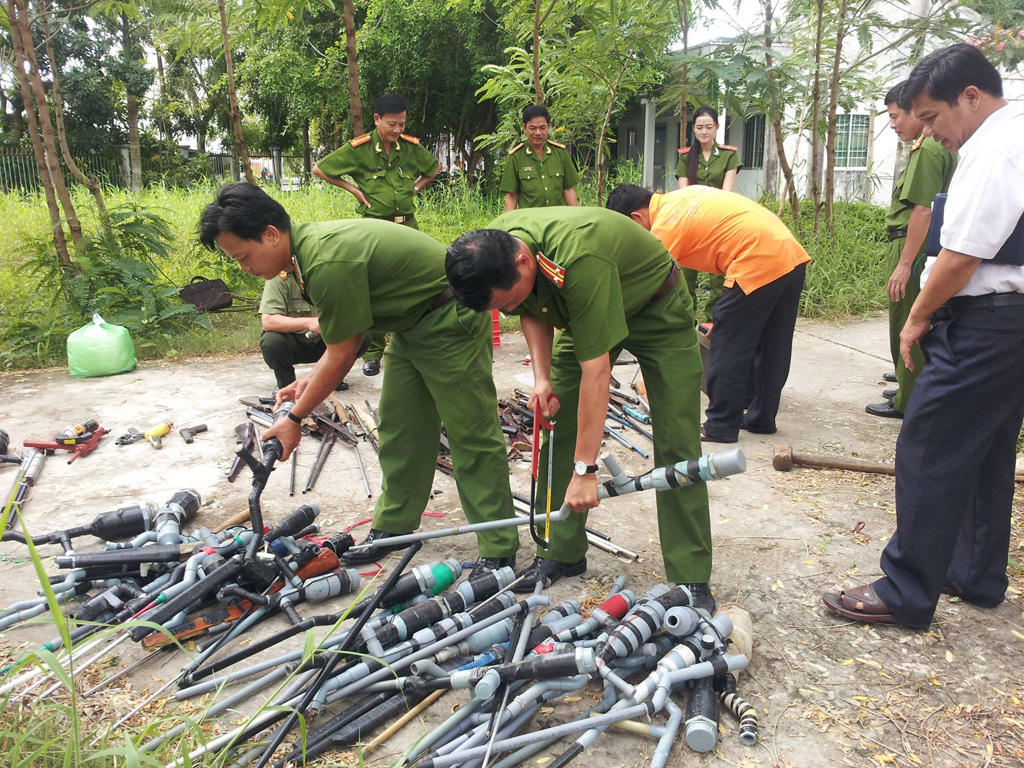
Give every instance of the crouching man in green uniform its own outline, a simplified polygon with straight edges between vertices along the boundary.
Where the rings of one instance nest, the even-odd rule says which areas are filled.
[[[357,212],[365,218],[385,219],[419,230],[415,217],[415,196],[437,176],[440,162],[420,143],[418,138],[405,133],[407,110],[404,100],[396,94],[385,94],[374,102],[374,131],[354,138],[318,162],[313,169],[313,174],[351,193],[358,200]],[[385,347],[384,334],[372,334],[371,344],[364,356],[363,374],[377,375]],[[345,175],[351,176],[352,182],[344,180]]]
[[[285,209],[254,184],[240,183],[223,186],[201,216],[200,239],[209,250],[218,246],[247,273],[271,280],[285,274],[316,309],[326,351],[310,375],[278,391],[278,401],[296,401],[289,419],[282,419],[263,435],[280,439],[286,460],[301,438],[299,422],[324,400],[353,365],[365,331],[391,331],[380,404],[379,456],[383,479],[367,549],[343,557],[349,563],[371,562],[394,550],[385,540],[416,530],[433,482],[442,421],[446,427],[460,499],[467,518],[474,523],[508,518],[514,515],[504,440],[497,415],[489,318],[452,302],[444,271],[445,247],[428,236],[389,221],[347,220],[293,225]],[[515,527],[478,533],[480,571],[514,564],[518,538]]]
[[[611,210],[561,207],[508,212],[491,222],[490,228],[467,233],[450,246],[445,264],[449,282],[459,302],[479,311],[498,309],[519,315],[530,350],[535,381],[529,407],[538,404],[544,416],[558,419],[553,461],[552,506],[566,505],[578,513],[552,527],[550,546],[541,550],[519,585],[519,591],[529,592],[538,578],[548,584],[562,577],[582,574],[587,566],[586,513],[598,504],[597,459],[604,431],[612,364],[624,347],[638,358],[647,389],[655,428],[654,460],[658,466],[701,455],[699,407],[701,368],[692,305],[679,271],[662,244],[646,231]],[[708,497],[704,484],[657,493],[658,520],[667,577],[674,582],[687,584],[703,601],[711,601],[708,585],[712,563]],[[541,487],[548,481],[542,468]],[[555,327],[563,330],[555,340]]]
[[[870,414],[886,418],[902,418],[916,379],[924,365],[924,357],[919,344],[914,344],[911,351],[914,370],[908,369],[900,353],[900,333],[920,292],[920,280],[925,261],[924,252],[931,219],[931,206],[936,194],[947,191],[958,161],[933,138],[923,136],[923,123],[898,105],[904,83],[899,83],[886,94],[885,103],[892,128],[903,142],[912,142],[908,162],[898,178],[885,220],[889,245],[886,264],[890,277],[888,282],[890,351],[894,364],[897,385],[895,389],[883,391],[885,402],[868,404],[864,409]]]

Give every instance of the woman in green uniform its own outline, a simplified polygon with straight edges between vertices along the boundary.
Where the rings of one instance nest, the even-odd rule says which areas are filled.
[[[692,146],[678,149],[679,157],[675,172],[680,189],[689,185],[711,186],[726,191],[733,191],[738,170],[742,166],[737,147],[730,145],[718,145],[715,139],[719,126],[718,113],[711,106],[702,106],[695,111],[692,125],[694,140]],[[724,282],[724,275],[709,274],[709,298],[704,310],[705,319],[711,319],[713,308],[721,296]],[[698,271],[684,267],[683,272],[697,316],[696,287]],[[693,151],[698,145],[700,151]]]

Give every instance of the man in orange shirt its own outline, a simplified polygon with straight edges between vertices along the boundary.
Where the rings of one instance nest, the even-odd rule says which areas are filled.
[[[776,430],[776,417],[790,365],[793,333],[809,256],[781,221],[762,206],[738,194],[701,186],[691,186],[665,194],[656,194],[633,185],[621,185],[611,192],[606,207],[627,215],[658,238],[680,266],[725,276],[723,295],[713,309],[714,335],[707,381],[709,404],[701,431],[704,441],[735,443],[740,429],[772,435]],[[744,415],[744,399],[751,366],[755,372],[756,396]]]

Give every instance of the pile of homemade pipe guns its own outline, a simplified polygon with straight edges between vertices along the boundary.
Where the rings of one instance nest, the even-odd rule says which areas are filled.
[[[77,675],[130,639],[154,650],[176,648],[167,638],[209,637],[179,674],[107,729],[101,740],[175,685],[179,701],[216,690],[219,698],[199,717],[208,719],[230,711],[259,690],[277,684],[271,703],[242,725],[190,752],[191,763],[227,750],[237,765],[269,765],[287,737],[296,741],[275,767],[300,763],[331,748],[360,743],[369,752],[450,688],[473,689],[471,700],[406,754],[401,763],[428,766],[487,763],[492,756],[513,752],[494,764],[511,765],[569,734],[580,736],[553,765],[564,766],[614,723],[643,730],[659,739],[652,766],[662,766],[680,726],[692,747],[703,751],[714,746],[719,700],[741,719],[741,739],[756,741],[756,713],[736,695],[732,673],[746,666],[748,654],[729,652],[727,641],[734,624],[728,613],[711,616],[695,604],[685,587],[657,587],[638,600],[618,582],[613,595],[585,619],[573,600],[551,609],[538,622],[538,609],[550,603],[538,583],[533,596],[517,602],[508,589],[516,580],[510,568],[481,574],[446,592],[462,575],[463,565],[454,559],[406,569],[426,539],[528,523],[530,518],[515,518],[395,537],[411,547],[375,594],[337,612],[300,617],[297,604],[323,602],[358,589],[359,573],[341,568],[336,555],[354,545],[346,532],[325,540],[315,540],[317,507],[305,504],[272,527],[264,526],[260,497],[283,449],[274,438],[263,443],[261,460],[244,449],[237,455],[253,474],[248,528],[233,526],[216,533],[202,528],[183,534],[202,503],[196,491],[180,490],[164,505],[145,504],[105,513],[88,525],[32,538],[36,544],[59,544],[66,550],[55,562],[69,573],[50,579],[59,603],[73,604],[71,650],[57,637],[42,647]],[[598,489],[602,499],[648,489],[662,490],[717,479],[745,470],[742,452],[730,450],[627,476],[607,453],[601,457],[612,477]],[[545,703],[592,680],[602,681],[606,693],[599,706],[564,725],[516,735]],[[16,663],[1,671],[0,695],[45,697],[63,686],[45,666]],[[283,613],[288,625],[264,640],[219,653],[258,621]],[[331,628],[312,652],[295,650],[270,658],[254,656],[316,627]],[[16,603],[0,613],[0,629],[47,611],[46,597]],[[297,737],[295,726],[335,702],[355,696],[356,702]],[[75,553],[72,540],[88,533],[109,540],[105,552]],[[152,657],[150,653],[82,694],[87,697]],[[150,752],[186,729],[182,723],[142,746]],[[672,698],[686,685],[693,685],[686,716]],[[669,716],[664,725],[644,725],[633,720],[663,711]],[[364,739],[373,729],[398,717],[399,721],[368,744]],[[25,541],[24,533],[8,531],[3,540]],[[557,521],[570,514],[564,507],[550,516]],[[290,403],[272,416],[282,419]]]

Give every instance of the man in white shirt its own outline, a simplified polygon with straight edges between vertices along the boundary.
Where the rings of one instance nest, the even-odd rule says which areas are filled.
[[[901,354],[911,369],[910,347],[919,340],[927,362],[909,401],[896,452],[897,530],[881,556],[883,579],[822,597],[827,607],[843,616],[861,621],[929,627],[941,592],[981,607],[993,608],[1004,600],[1017,438],[1024,420],[1024,197],[1024,108],[1006,103],[999,74],[976,48],[961,43],[933,53],[913,68],[900,100],[924,123],[924,133],[960,156],[945,205],[938,256],[929,258],[921,279],[921,291],[900,334]]]

